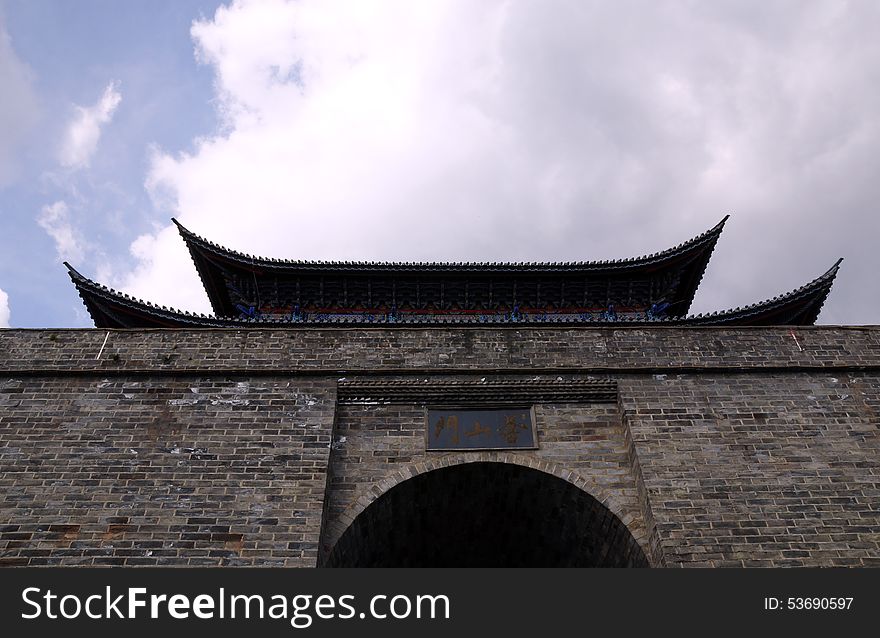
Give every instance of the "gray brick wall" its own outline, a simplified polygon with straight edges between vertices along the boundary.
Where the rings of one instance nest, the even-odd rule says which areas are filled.
[[[336,387],[321,380],[297,380],[267,377],[251,380],[242,377],[104,378],[35,376],[0,380],[0,484],[0,565],[312,565],[316,562]]]
[[[476,461],[495,461],[540,469],[590,493],[625,523],[653,565],[675,566],[872,565],[880,564],[880,327],[751,328],[449,328],[134,331],[70,330],[0,330],[0,565],[316,565],[359,513],[395,485],[433,469]],[[336,405],[337,379],[576,379],[590,377],[618,379],[618,404],[537,404],[539,451],[425,453],[423,407],[412,405]]]
[[[813,565],[880,566],[880,420],[876,411],[880,377],[863,373],[796,373],[784,374],[670,375],[656,379],[634,378],[621,381],[620,394],[627,424],[632,432],[666,564],[738,566]]]

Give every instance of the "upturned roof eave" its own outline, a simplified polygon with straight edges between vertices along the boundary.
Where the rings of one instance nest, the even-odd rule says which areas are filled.
[[[218,328],[227,324],[225,320],[207,315],[186,312],[172,308],[162,307],[111,289],[84,276],[68,263],[63,263],[68,269],[68,273],[96,326],[100,328],[108,328],[131,327],[122,325],[100,325],[109,316],[101,309],[106,305],[127,310],[131,316],[141,318],[145,325],[136,327],[167,327],[172,328],[213,326]]]
[[[794,325],[813,325],[829,293],[842,260],[838,260],[828,271],[816,279],[788,293],[748,306],[702,315],[656,319],[584,322],[580,321],[555,321],[551,319],[541,321],[530,318],[516,323],[465,321],[455,318],[426,320],[422,318],[404,317],[394,322],[381,321],[360,322],[356,316],[334,320],[312,321],[294,320],[290,318],[256,319],[242,319],[190,313],[149,303],[110,289],[85,277],[65,262],[72,280],[97,326],[105,328],[124,327],[166,327],[175,328],[198,327],[287,327],[347,325],[353,327],[361,326],[403,328],[424,325],[477,326],[508,325],[561,327],[594,325],[620,327],[653,325],[660,326],[738,326],[759,325],[763,318],[774,315],[784,315],[786,311],[797,310],[798,304],[811,313],[803,322]],[[103,318],[96,310],[105,304],[122,309],[131,316],[140,318],[143,325],[133,326],[111,325],[98,325]]]
[[[833,285],[843,259],[839,258],[830,269],[815,279],[800,287],[784,294],[750,305],[711,313],[687,316],[673,321],[687,321],[688,325],[758,325],[760,321],[770,316],[791,313],[800,307],[803,318],[799,323],[790,325],[813,325],[817,319]]]
[[[659,252],[632,258],[613,260],[554,262],[378,262],[356,261],[324,261],[273,259],[242,253],[214,243],[187,229],[177,219],[171,218],[190,250],[203,251],[248,269],[256,268],[269,270],[299,272],[330,271],[354,273],[369,272],[379,274],[405,272],[463,273],[470,272],[519,273],[545,272],[550,273],[579,272],[602,272],[615,273],[655,266],[674,261],[696,249],[714,246],[730,215],[726,215],[717,225],[701,234],[676,246]]]
[[[475,274],[500,276],[585,274],[594,277],[621,277],[634,276],[640,272],[653,275],[665,270],[681,269],[679,276],[682,282],[667,301],[676,313],[686,316],[729,215],[726,215],[717,225],[701,234],[672,248],[660,252],[633,258],[617,260],[539,263],[486,262],[371,262],[301,261],[265,258],[238,252],[211,242],[187,229],[177,219],[172,219],[186,244],[214,311],[219,315],[233,314],[235,309],[223,270],[238,269],[243,273],[269,273],[293,277],[319,274],[329,276],[371,275],[392,277],[403,274],[460,277]]]

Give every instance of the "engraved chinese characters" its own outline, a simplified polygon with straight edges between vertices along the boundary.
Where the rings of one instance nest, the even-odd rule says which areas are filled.
[[[530,408],[504,409],[428,409],[427,450],[472,449],[535,449],[537,445],[533,412]]]

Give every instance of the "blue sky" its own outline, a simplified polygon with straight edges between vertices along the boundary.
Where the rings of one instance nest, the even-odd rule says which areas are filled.
[[[823,1],[612,2],[607,3],[470,1],[239,0],[227,3],[181,0],[125,1],[0,0],[0,325],[19,327],[92,325],[60,262],[66,258],[87,276],[155,303],[204,312],[209,306],[170,217],[208,238],[244,252],[284,258],[418,260],[571,260],[621,258],[660,251],[700,233],[732,214],[691,311],[721,310],[762,300],[798,287],[824,272],[840,256],[846,258],[820,323],[880,323],[876,276],[880,269],[877,162],[880,133],[880,3]]]
[[[191,148],[196,137],[212,132],[217,126],[213,100],[211,69],[196,62],[189,33],[194,18],[213,15],[219,2],[192,1],[158,2],[55,2],[29,1],[0,2],[0,24],[11,42],[15,55],[26,74],[31,97],[25,132],[15,150],[14,178],[0,190],[0,218],[3,230],[0,236],[0,286],[10,298],[12,326],[86,326],[91,324],[70,284],[51,237],[36,221],[44,207],[60,201],[66,202],[72,228],[91,245],[87,253],[104,252],[101,259],[124,269],[130,260],[128,246],[137,235],[149,231],[156,221],[167,222],[166,216],[157,217],[144,187],[151,147],[157,146],[172,152]],[[86,168],[64,167],[58,160],[66,129],[76,115],[77,106],[92,107],[112,83],[122,97],[110,121],[105,124]]]

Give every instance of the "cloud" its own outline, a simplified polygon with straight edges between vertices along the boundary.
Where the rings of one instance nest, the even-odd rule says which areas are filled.
[[[75,106],[76,113],[66,128],[63,141],[58,154],[58,160],[65,167],[75,169],[87,167],[97,147],[101,134],[101,127],[109,123],[122,98],[116,82],[111,82],[105,89],[99,100],[93,105],[89,107]]]
[[[8,185],[18,176],[18,163],[17,158],[23,141],[27,133],[35,124],[37,117],[37,99],[32,86],[31,75],[28,67],[17,58],[11,40],[1,21],[0,23],[0,91],[2,95],[0,102],[0,188]]]
[[[5,328],[10,326],[10,311],[8,294],[0,288],[0,328]]]
[[[727,211],[733,213],[693,310],[713,310],[749,303],[791,289],[820,274],[840,254],[847,258],[823,318],[839,322],[880,321],[880,301],[864,292],[868,273],[880,271],[880,219],[871,213],[880,197],[874,166],[880,135],[880,46],[872,34],[880,27],[880,6],[873,3],[670,3],[348,2],[241,1],[192,26],[198,59],[212,68],[222,128],[182,155],[154,152],[145,183],[158,210],[215,241],[246,252],[276,257],[329,259],[548,260],[620,258],[662,250],[713,226]],[[174,228],[168,224],[134,242],[135,267],[118,282],[134,295],[188,309],[209,310],[200,282]]]
[[[57,255],[59,259],[75,262],[82,261],[88,248],[88,243],[74,226],[71,220],[70,210],[66,202],[60,200],[43,207],[37,219],[38,224],[43,228],[54,241]]]

